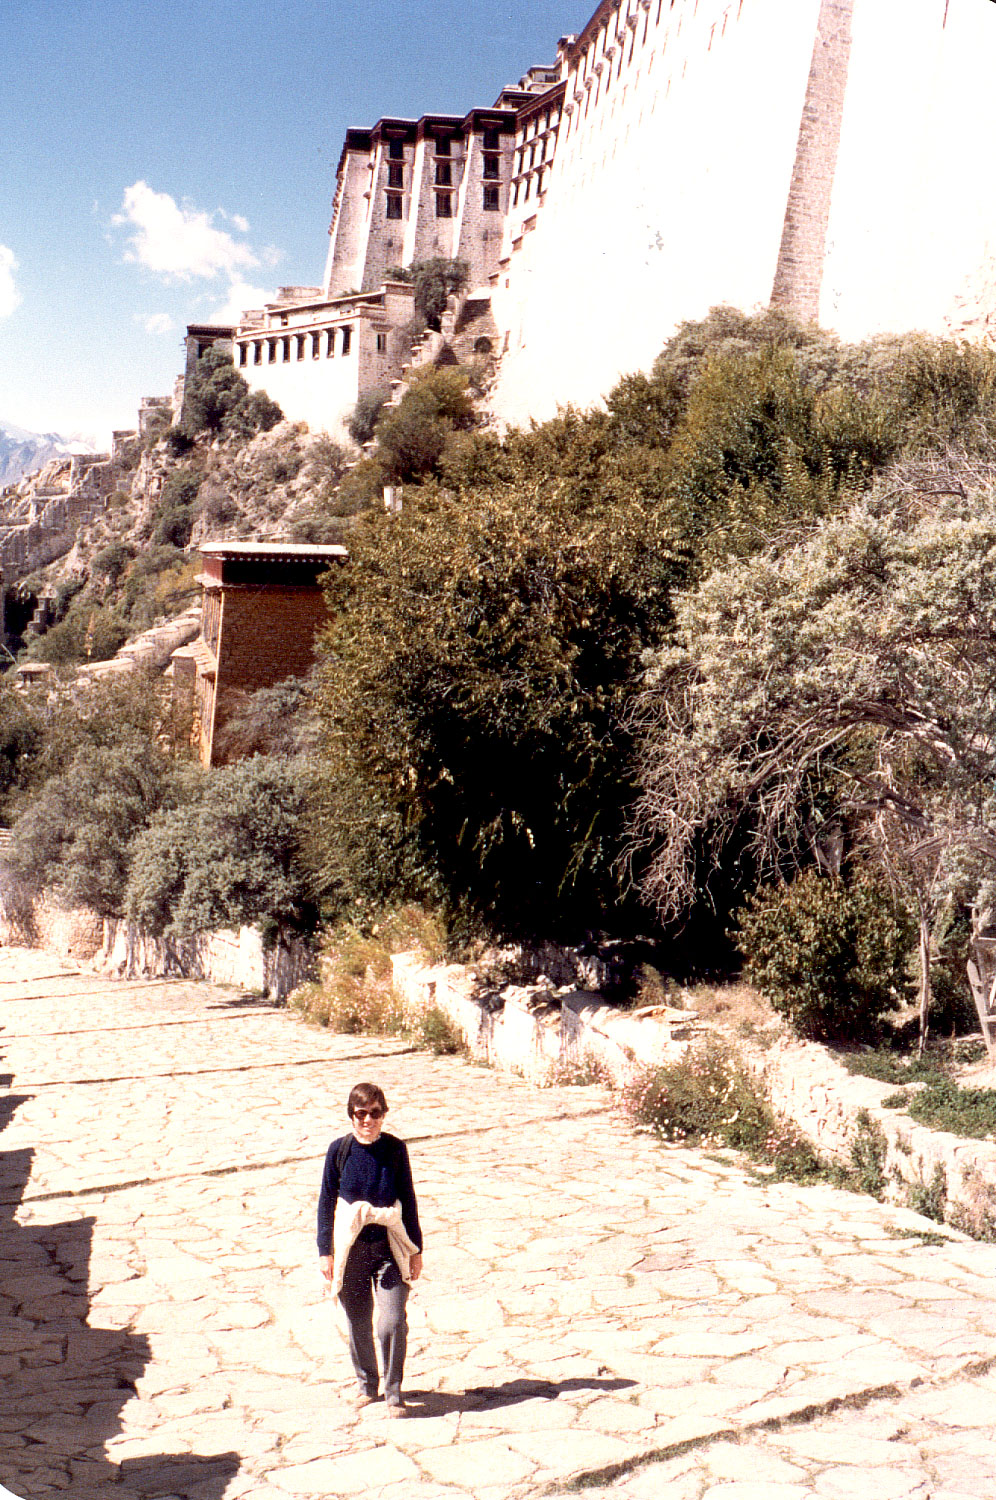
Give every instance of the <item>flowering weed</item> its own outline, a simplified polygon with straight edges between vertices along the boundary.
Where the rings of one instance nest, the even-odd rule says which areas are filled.
[[[715,1038],[677,1061],[635,1076],[621,1091],[622,1109],[633,1124],[653,1131],[668,1141],[700,1146],[722,1146],[740,1150],[773,1169],[775,1176],[807,1181],[822,1174],[822,1165],[811,1147],[790,1122],[776,1115],[756,1079],[750,1074],[733,1048]]]

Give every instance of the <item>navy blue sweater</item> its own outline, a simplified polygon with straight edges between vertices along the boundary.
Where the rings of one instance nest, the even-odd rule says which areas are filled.
[[[319,1256],[333,1254],[333,1220],[336,1202],[340,1197],[347,1203],[365,1201],[376,1207],[390,1207],[400,1200],[402,1218],[405,1230],[421,1252],[423,1243],[407,1148],[400,1139],[383,1131],[377,1141],[369,1145],[363,1144],[350,1135],[351,1147],[340,1178],[337,1163],[337,1156],[344,1137],[340,1137],[331,1143],[326,1156],[318,1207],[317,1240]]]

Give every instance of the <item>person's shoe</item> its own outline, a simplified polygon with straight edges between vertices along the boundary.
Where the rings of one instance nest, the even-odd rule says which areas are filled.
[[[354,1398],[354,1407],[358,1410],[375,1403],[378,1399],[378,1395],[360,1390]]]
[[[408,1409],[403,1401],[387,1402],[386,1411],[387,1417],[395,1419],[408,1417]]]

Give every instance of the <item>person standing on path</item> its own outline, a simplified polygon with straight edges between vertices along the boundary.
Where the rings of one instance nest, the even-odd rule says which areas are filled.
[[[377,1084],[361,1083],[352,1088],[346,1105],[352,1132],[333,1141],[326,1155],[318,1208],[318,1248],[321,1270],[344,1312],[348,1326],[350,1355],[358,1384],[356,1403],[361,1408],[378,1399],[379,1379],[372,1325],[374,1310],[384,1376],[384,1394],[389,1416],[403,1416],[406,1410],[401,1389],[407,1345],[406,1306],[411,1283],[421,1274],[423,1243],[407,1148],[402,1140],[382,1130],[388,1106],[383,1092]]]

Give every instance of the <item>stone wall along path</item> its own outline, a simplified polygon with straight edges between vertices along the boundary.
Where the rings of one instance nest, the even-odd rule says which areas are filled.
[[[993,1293],[996,1252],[899,1209],[833,1190],[756,1182],[736,1159],[662,1146],[622,1124],[599,1088],[534,1088],[513,1077],[408,1050],[401,1040],[331,1036],[252,996],[195,982],[115,982],[79,972],[40,952],[0,949],[2,1296],[0,1303],[0,1483],[20,1498],[65,1494],[72,1500],[275,1500],[362,1495],[374,1500],[506,1500],[579,1490],[625,1500],[811,1500],[991,1497],[996,1490],[996,1306]],[[407,1422],[386,1422],[381,1404],[355,1412],[347,1363],[317,1272],[312,1222],[324,1148],[343,1127],[342,1100],[360,1076],[381,1081],[393,1106],[389,1124],[410,1143],[427,1238],[425,1275],[412,1299]]]

